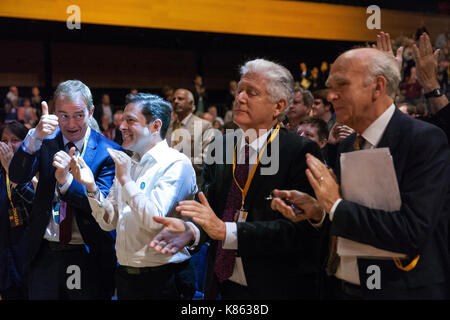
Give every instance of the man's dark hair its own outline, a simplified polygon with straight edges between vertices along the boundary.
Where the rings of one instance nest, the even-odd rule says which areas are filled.
[[[319,118],[313,117],[308,117],[303,120],[300,124],[300,125],[304,124],[308,124],[312,126],[313,127],[317,128],[318,136],[320,141],[324,139],[328,139],[329,133],[327,122]]]
[[[333,113],[334,113],[334,108],[331,102],[330,103],[327,99],[328,94],[330,90],[328,89],[323,89],[315,91],[314,90],[313,95],[314,99],[321,99],[324,105],[329,105],[330,107],[330,112]]]
[[[171,104],[160,97],[156,95],[143,93],[136,94],[128,94],[126,97],[126,104],[133,103],[139,105],[142,113],[146,119],[146,125],[153,121],[157,119],[161,120],[162,123],[160,133],[161,138],[164,139],[168,130],[170,123],[172,108]]]

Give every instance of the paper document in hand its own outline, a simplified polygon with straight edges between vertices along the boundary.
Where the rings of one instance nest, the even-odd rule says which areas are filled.
[[[399,210],[401,206],[401,199],[393,161],[388,148],[375,148],[346,153],[341,154],[341,190],[343,199],[363,205],[370,208],[377,209],[390,212]],[[406,255],[379,249],[369,245],[360,243],[344,238],[338,237],[337,252],[340,256],[379,257],[406,257]]]

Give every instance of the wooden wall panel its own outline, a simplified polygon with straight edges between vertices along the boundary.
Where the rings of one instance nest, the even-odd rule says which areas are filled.
[[[52,49],[53,86],[64,80],[75,78],[80,80],[93,87],[118,88],[160,88],[168,83],[174,86],[188,86],[196,71],[194,53],[187,50],[172,50],[148,48],[86,44],[60,43],[53,43]]]
[[[9,86],[15,84],[19,84],[22,86],[42,86],[44,83],[44,69],[43,46],[41,42],[35,41],[2,41],[0,65],[0,86]]]

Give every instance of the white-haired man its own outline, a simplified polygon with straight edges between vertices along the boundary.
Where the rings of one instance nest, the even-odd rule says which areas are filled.
[[[289,299],[317,297],[317,276],[319,269],[318,254],[320,231],[308,221],[294,223],[271,210],[268,198],[274,188],[295,188],[313,194],[305,174],[306,165],[305,158],[306,152],[320,157],[320,150],[315,142],[279,127],[279,120],[287,111],[293,100],[294,84],[292,74],[281,65],[262,59],[257,59],[248,62],[241,67],[241,75],[233,108],[233,120],[240,128],[236,134],[228,134],[213,141],[208,151],[216,160],[205,165],[202,190],[199,194],[199,201],[181,201],[177,209],[182,215],[190,217],[201,229],[194,239],[200,242],[211,241],[205,289],[205,298],[214,299],[219,291],[224,299]],[[168,226],[150,245],[157,250],[170,253],[176,252],[180,246],[171,236],[173,230],[183,230],[179,220],[165,218],[156,220]],[[266,171],[270,166],[275,166],[278,170]]]
[[[386,250],[406,254],[408,259],[375,259],[359,256],[353,262],[335,255],[331,252],[327,271],[336,274],[338,285],[335,289],[336,297],[343,299],[449,299],[448,274],[449,267],[448,244],[448,223],[449,213],[445,206],[447,201],[450,178],[450,159],[448,143],[444,133],[436,127],[405,115],[394,106],[393,101],[400,79],[400,73],[397,62],[393,56],[374,49],[365,48],[350,50],[338,57],[331,69],[327,83],[330,88],[328,98],[335,108],[338,122],[354,128],[356,132],[341,143],[339,153],[354,151],[356,146],[362,149],[389,148],[396,173],[401,200],[400,210],[387,211],[370,208],[359,203],[343,199],[337,183],[325,166],[312,156],[307,154],[308,169],[307,174],[321,207],[329,214],[331,235],[338,236]],[[296,192],[283,194],[275,192],[280,197],[288,196],[294,204],[302,196]],[[359,186],[371,193],[372,185]],[[281,206],[280,211],[288,208]],[[341,173],[338,167],[337,176]]]

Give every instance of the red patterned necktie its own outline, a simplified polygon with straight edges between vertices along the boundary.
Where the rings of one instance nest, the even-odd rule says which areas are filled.
[[[214,267],[215,272],[219,281],[222,282],[228,279],[232,275],[234,267],[236,255],[236,250],[222,249],[223,241],[219,241],[217,249]],[[228,194],[225,209],[223,214],[222,221],[226,222],[230,222],[234,221],[234,217],[237,210],[241,209],[242,203],[242,193],[234,180]],[[249,147],[247,143],[245,146],[245,164],[237,164],[234,176],[240,187],[244,188],[246,182],[248,177],[249,167]]]
[[[68,244],[70,241],[72,237],[72,222],[73,216],[72,212],[73,208],[65,202],[64,201],[60,201],[60,219],[59,238],[59,242],[62,244]],[[73,142],[69,142],[66,146],[67,146],[68,150],[75,146]]]

